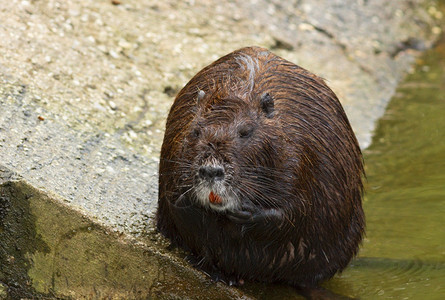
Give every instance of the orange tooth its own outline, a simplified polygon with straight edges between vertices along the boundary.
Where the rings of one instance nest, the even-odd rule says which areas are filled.
[[[222,200],[220,196],[216,194],[212,191],[211,191],[209,195],[209,201],[214,204],[221,204],[222,202]]]

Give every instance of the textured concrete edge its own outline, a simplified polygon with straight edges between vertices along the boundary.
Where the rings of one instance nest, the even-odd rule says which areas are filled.
[[[81,210],[87,215],[119,231],[136,234],[144,229],[156,206],[157,192],[157,162],[148,161],[141,156],[131,153],[114,137],[104,133],[89,134],[77,131],[59,122],[55,116],[37,106],[29,105],[20,105],[20,99],[13,95],[15,102],[9,105],[6,101],[0,104],[0,138],[0,156],[5,166],[16,172],[35,187],[49,194],[57,195],[62,202],[68,203],[74,208]],[[41,115],[45,116],[44,120],[39,119]],[[33,97],[25,93],[24,97]]]
[[[31,298],[37,297],[70,299],[87,298],[97,299],[107,297],[115,299],[134,298],[187,298],[206,299],[217,294],[221,299],[250,298],[242,292],[219,283],[213,283],[202,273],[188,266],[179,252],[173,252],[167,249],[168,243],[154,233],[150,235],[150,240],[130,236],[113,232],[65,204],[56,197],[47,195],[34,188],[25,179],[0,164],[0,240],[1,244],[0,269],[0,299]]]

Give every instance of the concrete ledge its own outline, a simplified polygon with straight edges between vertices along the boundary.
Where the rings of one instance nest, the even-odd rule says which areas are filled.
[[[145,299],[149,298],[180,299],[188,298],[199,299],[209,299],[217,295],[219,299],[227,299],[240,298],[243,294],[222,284],[214,284],[201,273],[189,267],[179,255],[166,250],[166,246],[154,231],[150,233],[151,239],[139,242],[124,235],[109,231],[78,212],[32,187],[25,181],[0,165],[0,299],[41,298],[88,299]],[[249,298],[244,294],[244,300]]]
[[[150,214],[156,207],[157,191],[157,171],[156,162],[131,152],[118,140],[109,134],[99,131],[93,134],[68,127],[57,116],[32,103],[23,103],[36,95],[24,89],[17,92],[11,91],[0,104],[0,156],[14,171],[26,177],[29,183],[41,190],[56,196],[73,207],[82,211],[103,224],[110,226],[119,231],[130,233],[141,232],[146,225]],[[3,83],[3,87],[7,87],[8,83]]]

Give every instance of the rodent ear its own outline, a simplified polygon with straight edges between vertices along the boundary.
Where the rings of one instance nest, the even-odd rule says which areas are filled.
[[[260,103],[262,111],[264,112],[267,118],[272,118],[274,114],[274,100],[270,94],[268,93],[266,93],[261,96]]]

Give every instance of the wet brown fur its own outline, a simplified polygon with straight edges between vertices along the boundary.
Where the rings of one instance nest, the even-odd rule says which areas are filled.
[[[252,47],[241,49],[225,56],[200,71],[177,95],[168,117],[161,155],[159,175],[159,198],[157,216],[157,228],[176,244],[192,252],[197,258],[198,266],[208,273],[217,273],[219,278],[236,282],[241,279],[271,282],[283,282],[296,286],[312,286],[344,269],[358,250],[364,231],[364,216],[361,203],[363,167],[361,153],[356,139],[337,97],[319,77],[261,48]],[[197,170],[209,156],[223,166],[225,173],[225,182],[239,201],[234,209],[219,211],[198,204],[192,189],[196,186]],[[262,109],[261,100],[267,93],[273,100],[273,110]],[[246,220],[240,220],[239,215],[248,215]]]

